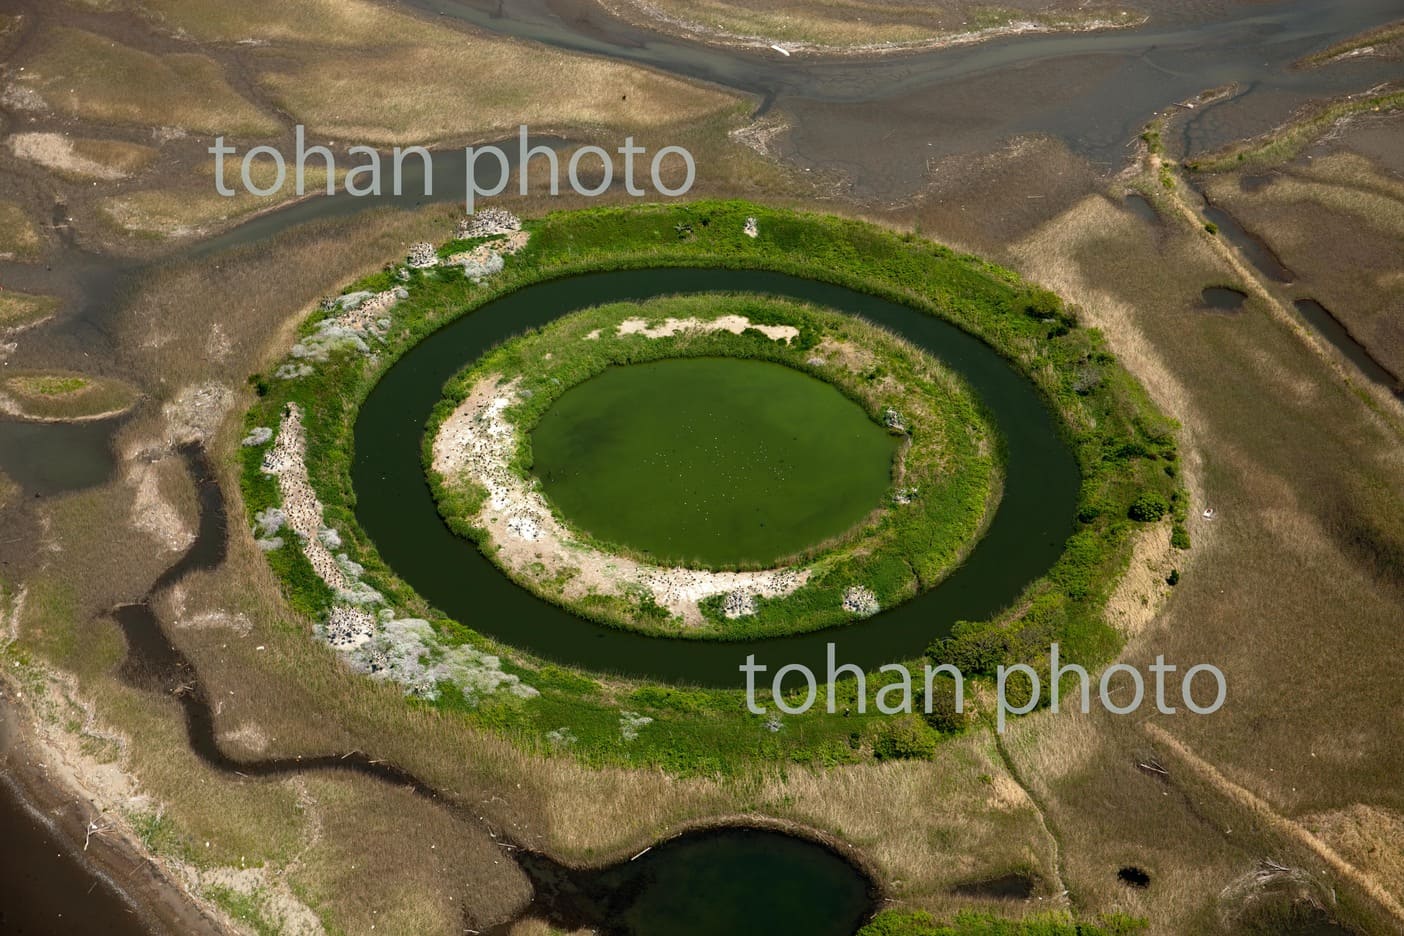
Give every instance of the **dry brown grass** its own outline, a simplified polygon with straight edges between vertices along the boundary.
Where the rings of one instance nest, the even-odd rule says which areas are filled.
[[[1172,212],[1155,228],[1099,198],[1090,198],[1012,248],[1017,265],[1078,303],[1086,320],[1106,331],[1114,351],[1183,425],[1195,550],[1182,557],[1184,578],[1124,654],[1133,663],[1164,653],[1170,662],[1212,662],[1226,672],[1230,689],[1228,705],[1215,716],[1165,718],[1163,725],[1224,776],[1286,818],[1343,811],[1364,815],[1374,837],[1388,841],[1385,811],[1398,809],[1399,744],[1400,685],[1390,662],[1403,647],[1395,620],[1402,592],[1387,560],[1404,542],[1404,513],[1396,492],[1404,487],[1404,467],[1397,428],[1342,381],[1342,372],[1280,314],[1282,295],[1227,259],[1191,218]],[[1158,932],[1217,931],[1211,896],[1270,854],[1339,884],[1364,923],[1384,928],[1364,883],[1341,876],[1302,842],[1243,813],[1246,804],[1172,766],[1168,787],[1134,766],[1155,750],[1129,719],[1102,717],[1081,725],[1075,740],[1057,718],[1020,721],[1010,742],[1016,761],[1046,801],[1062,844],[1075,905],[1147,914]],[[1254,294],[1246,315],[1215,316],[1198,309],[1198,289],[1229,279]],[[1114,880],[1118,862],[1151,870],[1155,882],[1148,891],[1131,891]],[[1397,844],[1374,857],[1364,874],[1391,873],[1400,851]],[[1068,751],[1080,749],[1081,769],[1067,768]],[[1219,510],[1212,523],[1198,517],[1205,505]]]
[[[58,307],[58,301],[55,297],[28,294],[10,291],[0,291],[0,332],[18,330],[35,325],[51,317]]]
[[[36,228],[21,206],[11,201],[0,201],[0,259],[14,259],[27,260],[37,255],[42,245],[42,241]]]
[[[530,899],[531,887],[505,851],[478,826],[448,816],[442,808],[427,802],[407,789],[387,788],[383,783],[351,774],[309,776],[300,781],[306,790],[304,811],[315,817],[315,835],[295,862],[290,875],[296,889],[316,906],[327,908],[326,922],[337,932],[451,933],[493,925]]]
[[[1298,278],[1293,293],[1318,299],[1392,372],[1404,375],[1404,321],[1397,312],[1404,304],[1404,269],[1398,260],[1404,239],[1404,182],[1350,149],[1354,134],[1348,130],[1342,138],[1324,146],[1316,159],[1291,165],[1254,192],[1243,191],[1237,173],[1206,179],[1210,195],[1266,241]],[[1388,132],[1392,138],[1404,144],[1404,117],[1373,125],[1373,133]]]
[[[152,147],[120,140],[72,138],[56,132],[23,132],[9,137],[9,144],[16,157],[33,162],[69,178],[108,181],[123,179],[141,170],[155,158],[157,150]]]
[[[456,37],[426,43],[384,47],[370,60],[349,59],[341,53],[328,53],[290,71],[265,71],[263,81],[281,106],[293,112],[316,134],[383,145],[487,138],[511,133],[524,122],[540,133],[556,129],[605,126],[652,127],[667,123],[697,119],[730,105],[733,99],[716,92],[700,92],[676,80],[601,60],[586,60],[535,49],[506,52],[496,43],[481,43]],[[395,80],[410,81],[415,91],[389,98],[378,91]],[[471,85],[476,90],[470,106],[464,106],[463,88]]]
[[[293,0],[273,8],[199,0],[144,0],[167,25],[206,39],[259,39],[274,44],[255,53],[254,61],[265,61],[260,80],[283,107],[307,125],[311,134],[370,144],[424,143],[484,138],[513,132],[524,121],[539,133],[568,128],[626,127],[640,129],[695,120],[735,104],[734,96],[621,63],[571,55],[540,46],[462,29],[449,29],[365,0]]]
[[[16,82],[39,95],[51,110],[82,119],[150,127],[176,127],[195,132],[236,136],[265,136],[279,133],[280,123],[233,90],[216,64],[205,56],[185,53],[154,55],[83,30],[51,26],[23,58],[24,71]]]
[[[241,160],[226,158],[223,183],[237,194],[230,196],[221,196],[215,188],[215,166],[213,162],[201,167],[193,176],[176,180],[164,179],[159,187],[112,196],[102,200],[99,210],[110,223],[129,233],[166,238],[185,238],[200,235],[256,212],[271,210],[297,197],[295,170],[288,165],[281,189],[267,196],[254,195],[243,186]],[[276,168],[271,160],[260,158],[250,162],[250,179],[259,190],[270,189],[276,182]],[[304,192],[308,194],[324,193],[327,176],[326,167],[315,162],[306,168]],[[338,170],[337,179],[344,177],[346,171]]]

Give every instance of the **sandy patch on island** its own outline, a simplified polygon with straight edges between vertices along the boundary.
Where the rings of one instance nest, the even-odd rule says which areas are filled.
[[[519,379],[503,383],[496,374],[482,378],[441,427],[433,442],[432,468],[447,480],[466,479],[486,490],[488,496],[474,521],[485,529],[495,560],[515,576],[530,579],[539,577],[531,568],[540,564],[551,574],[572,572],[562,591],[562,597],[572,601],[591,594],[625,596],[643,593],[691,627],[705,623],[697,603],[711,596],[733,594],[770,598],[787,596],[808,582],[811,570],[800,567],[738,572],[700,570],[660,566],[601,551],[578,540],[554,515],[533,482],[513,472],[509,466],[518,446],[519,430],[504,414],[518,399]],[[644,320],[627,320],[620,327],[638,321],[628,333],[648,333]]]

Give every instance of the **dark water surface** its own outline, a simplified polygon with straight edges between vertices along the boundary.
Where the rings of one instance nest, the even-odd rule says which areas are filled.
[[[121,423],[121,416],[110,419],[75,423],[46,423],[0,420],[0,471],[16,482],[30,496],[45,496],[101,484],[110,477],[115,465],[115,456],[111,447],[112,434]]]
[[[19,802],[10,784],[0,781],[0,836],[5,840],[0,849],[0,934],[7,936],[53,936],[59,934],[110,934],[114,936],[138,936],[149,931],[139,912],[128,903],[107,879],[96,876],[81,860],[81,850],[34,815]]]
[[[665,842],[630,860],[599,871],[576,871],[555,865],[538,867],[539,856],[526,856],[520,862],[536,884],[538,900],[550,902],[554,909],[546,918],[570,929],[589,926],[608,936],[847,936],[859,928],[871,911],[873,897],[864,879],[841,857],[804,839],[770,831],[751,829],[725,829],[687,835]]]
[[[751,652],[766,666],[803,663],[824,677],[827,643],[835,642],[837,659],[867,667],[918,657],[931,640],[947,633],[955,621],[984,619],[1016,600],[1025,585],[1052,566],[1071,530],[1080,476],[1072,453],[1059,435],[1055,418],[1031,382],[1011,368],[991,347],[948,322],[912,308],[822,282],[772,272],[672,268],[591,274],[550,281],[513,292],[451,323],[413,348],[387,371],[365,400],[355,424],[352,475],[358,520],[386,562],[437,609],[480,632],[549,659],[597,671],[676,683],[739,686],[739,666]],[[709,291],[748,291],[794,298],[863,317],[890,329],[936,356],[965,378],[1003,436],[1006,454],[1004,494],[989,528],[965,562],[935,589],[865,621],[812,634],[737,643],[651,637],[591,623],[516,586],[470,542],[451,533],[439,516],[424,477],[420,454],[425,422],[447,379],[501,339],[589,305]]]
[[[1205,305],[1209,308],[1220,311],[1240,311],[1247,298],[1245,293],[1237,289],[1216,286],[1205,288],[1202,292],[1202,298]]]
[[[891,482],[897,440],[834,386],[793,368],[770,362],[729,358],[689,358],[612,367],[565,392],[544,414],[530,435],[535,471],[547,495],[570,522],[597,539],[645,552],[656,561],[693,561],[713,567],[743,564],[766,565],[846,532],[878,507]]]

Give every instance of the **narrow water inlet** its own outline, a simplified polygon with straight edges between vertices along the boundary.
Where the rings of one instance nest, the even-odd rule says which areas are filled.
[[[1404,399],[1404,383],[1373,356],[1326,307],[1314,299],[1306,298],[1294,301],[1295,308],[1308,323],[1372,381],[1391,391],[1397,398]]]
[[[1215,225],[1219,233],[1239,249],[1256,268],[1269,278],[1280,283],[1293,283],[1296,276],[1282,262],[1268,245],[1259,237],[1251,233],[1231,214],[1206,199],[1204,216]]]

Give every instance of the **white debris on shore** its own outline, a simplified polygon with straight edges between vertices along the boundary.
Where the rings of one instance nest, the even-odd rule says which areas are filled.
[[[860,617],[869,617],[877,613],[880,609],[876,596],[870,589],[860,585],[852,585],[845,590],[842,602],[843,609]]]
[[[426,242],[417,242],[410,247],[407,257],[407,265],[414,269],[428,269],[439,265],[439,258],[433,244]]]
[[[788,342],[799,336],[800,332],[795,326],[755,324],[746,316],[732,314],[706,320],[689,317],[684,319],[669,317],[662,324],[650,326],[647,319],[636,317],[624,319],[616,328],[619,336],[639,335],[649,339],[671,337],[685,331],[698,331],[702,332],[725,331],[739,335],[749,329],[759,331],[771,340]]]
[[[512,212],[498,208],[489,208],[477,212],[459,221],[455,231],[455,238],[462,240],[511,233],[521,230],[521,222]]]
[[[325,363],[334,352],[349,348],[366,355],[372,351],[366,339],[382,340],[392,321],[390,313],[396,303],[409,297],[407,288],[400,286],[383,292],[358,291],[323,301],[323,307],[329,311],[335,309],[340,311],[319,322],[315,330],[292,346],[288,355],[294,360],[280,365],[274,372],[274,377],[281,379],[296,379],[315,372],[314,363]]]
[[[722,608],[724,616],[729,619],[736,619],[754,615],[757,611],[757,597],[754,593],[741,589],[726,593]]]
[[[500,690],[525,698],[539,694],[515,675],[502,672],[500,658],[467,645],[443,646],[430,623],[417,618],[398,619],[381,594],[359,578],[365,570],[344,552],[332,554],[343,543],[337,531],[324,525],[324,510],[308,478],[305,462],[305,433],[299,406],[288,403],[274,444],[265,454],[261,470],[277,477],[281,506],[256,513],[255,520],[265,538],[286,528],[296,535],[298,544],[319,578],[336,593],[338,599],[317,632],[358,671],[404,684],[407,694],[434,699],[442,682],[453,682],[468,700]]]
[[[503,383],[493,374],[480,379],[450,417],[441,426],[433,442],[432,468],[449,481],[464,477],[488,493],[475,521],[486,530],[494,560],[519,578],[533,578],[532,568],[542,563],[549,572],[575,571],[561,591],[563,599],[575,600],[591,594],[629,596],[642,590],[686,625],[697,626],[705,622],[698,603],[710,597],[741,592],[757,598],[786,597],[808,582],[811,570],[802,567],[739,572],[700,570],[661,566],[606,553],[577,539],[553,514],[543,495],[527,479],[510,469],[519,443],[519,430],[504,413],[518,398],[519,378]]]
[[[443,647],[439,645],[432,625],[422,618],[388,619],[373,638],[355,647],[347,656],[353,668],[377,678],[390,679],[405,685],[407,694],[428,699],[437,698],[439,684],[447,682],[455,684],[466,697],[472,699],[501,690],[521,698],[538,696],[538,691],[522,682],[519,677],[502,671],[499,658],[466,645]]]
[[[639,713],[628,711],[621,711],[619,722],[621,736],[624,741],[632,741],[638,739],[640,729],[655,721],[652,717],[640,715]]]
[[[262,445],[272,439],[273,435],[272,428],[260,426],[252,429],[241,441],[241,445],[247,447],[254,447]]]
[[[747,218],[743,229],[746,236],[754,239],[759,236],[758,220],[753,216]]]
[[[514,230],[504,236],[495,237],[492,241],[478,245],[469,250],[453,254],[443,261],[445,266],[461,266],[466,276],[478,284],[488,277],[501,271],[505,264],[505,257],[516,253],[528,243],[530,236],[529,232],[521,230]]]

